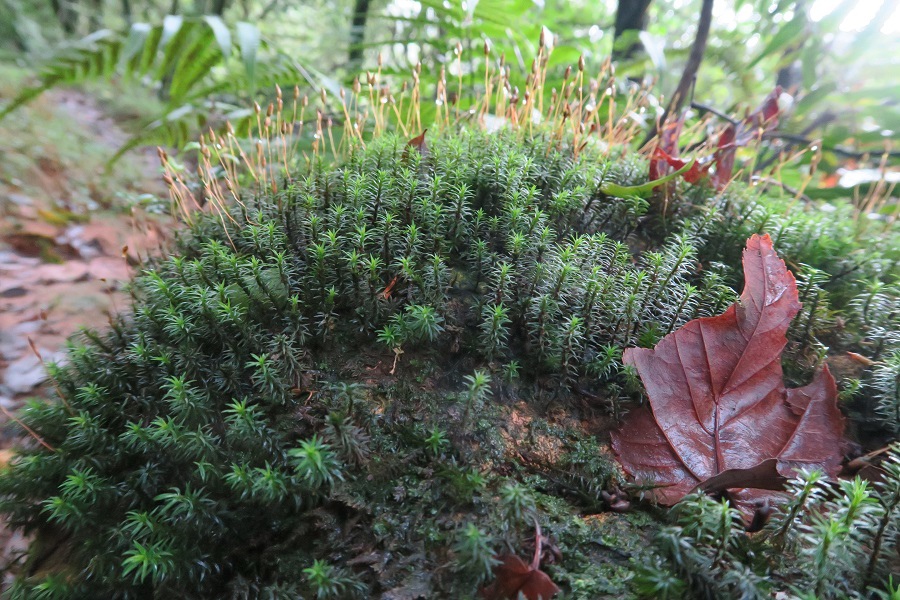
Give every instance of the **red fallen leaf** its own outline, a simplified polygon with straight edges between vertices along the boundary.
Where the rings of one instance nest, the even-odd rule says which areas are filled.
[[[778,501],[777,491],[758,489],[776,487],[777,477],[790,477],[798,468],[818,468],[833,476],[838,473],[842,455],[844,419],[838,408],[836,384],[826,366],[817,373],[810,385],[796,389],[785,389],[780,359],[789,325],[800,307],[795,279],[775,253],[769,235],[750,237],[743,255],[745,288],[739,301],[720,316],[695,320],[662,339],[654,349],[631,348],[625,351],[624,362],[637,368],[649,396],[649,406],[632,412],[623,427],[612,435],[613,447],[627,473],[640,481],[656,486],[649,493],[659,504],[672,505],[707,481],[713,489],[729,489],[728,495],[749,523],[755,506],[764,501]]]
[[[548,576],[539,569],[542,548],[540,526],[535,522],[536,528],[535,552],[531,565],[527,564],[516,555],[508,555],[502,558],[502,563],[494,569],[495,581],[489,585],[483,588],[480,593],[485,600],[517,600],[521,598],[528,600],[548,600],[561,591]]]
[[[684,115],[676,120],[665,124],[659,136],[659,141],[656,149],[651,157],[649,169],[649,181],[657,181],[670,173],[669,166],[671,165],[665,157],[677,157],[679,149],[678,143],[684,122]],[[674,167],[677,169],[682,167]]]
[[[399,275],[393,278],[382,292],[381,294],[384,299],[389,299],[391,296],[393,290],[399,279]]]

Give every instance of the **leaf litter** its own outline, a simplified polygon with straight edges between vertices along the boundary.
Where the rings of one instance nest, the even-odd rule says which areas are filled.
[[[624,362],[636,368],[646,388],[649,403],[631,413],[620,430],[612,434],[613,448],[626,472],[640,482],[650,486],[649,495],[662,505],[673,505],[697,489],[725,493],[749,523],[757,506],[777,501],[782,483],[799,469],[819,469],[832,476],[839,472],[843,454],[845,421],[837,405],[837,384],[826,366],[817,372],[809,386],[789,390],[784,385],[781,358],[789,325],[801,307],[795,279],[778,256],[768,235],[750,237],[743,255],[745,287],[739,301],[720,316],[696,319],[661,340],[654,349],[632,348],[625,351]]]

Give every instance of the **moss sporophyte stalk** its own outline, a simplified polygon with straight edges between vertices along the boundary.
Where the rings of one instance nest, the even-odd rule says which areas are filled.
[[[0,475],[1,508],[12,524],[36,535],[32,549],[9,595],[13,598],[471,598],[490,580],[501,556],[531,556],[536,519],[542,532],[540,568],[569,597],[767,597],[782,590],[824,598],[884,593],[897,538],[897,451],[889,451],[882,482],[825,482],[812,473],[798,476],[762,533],[747,537],[727,503],[693,495],[670,518],[650,507],[619,515],[608,508],[637,506],[647,482],[625,481],[608,448],[609,432],[640,401],[641,383],[621,361],[624,348],[651,346],[692,319],[719,314],[735,301],[744,240],[763,229],[798,278],[805,308],[788,335],[784,373],[801,384],[822,356],[840,349],[878,348],[872,375],[858,372],[860,393],[844,405],[851,418],[877,431],[897,431],[898,288],[892,276],[900,253],[896,225],[853,219],[851,207],[825,212],[758,195],[735,181],[722,192],[673,178],[665,215],[653,212],[646,159],[627,150],[631,128],[580,68],[562,94],[543,94],[540,59],[527,87],[514,94],[504,71],[488,68],[485,93],[466,109],[444,102],[428,109],[415,80],[403,93],[380,88],[378,72],[339,105],[372,107],[341,118],[298,96],[256,110],[249,121],[203,137],[197,186],[161,151],[173,201],[187,223],[172,255],[149,260],[131,284],[133,307],[105,328],[72,342],[65,365],[50,366],[60,401],[30,403],[20,417],[35,437]],[[316,133],[312,146],[301,151],[293,144],[303,127]],[[494,132],[478,125],[493,114],[505,120]],[[523,117],[543,108],[544,123]],[[425,126],[423,142],[408,144]],[[446,100],[446,82],[435,93]]]

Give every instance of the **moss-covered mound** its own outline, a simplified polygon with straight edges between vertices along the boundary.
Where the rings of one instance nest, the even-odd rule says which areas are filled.
[[[25,450],[0,478],[3,509],[15,524],[40,533],[13,597],[80,598],[464,598],[474,596],[500,554],[532,552],[535,519],[548,536],[545,570],[574,599],[680,592],[720,584],[694,578],[692,569],[704,569],[702,547],[696,564],[669,564],[664,549],[651,557],[649,538],[660,526],[646,512],[607,513],[610,503],[622,509],[621,478],[608,452],[605,433],[640,392],[640,384],[621,364],[621,350],[632,345],[650,345],[692,318],[718,313],[735,299],[737,254],[748,231],[768,229],[792,265],[813,264],[823,271],[801,269],[808,310],[799,318],[791,351],[798,380],[823,355],[826,334],[848,347],[879,335],[886,353],[895,327],[874,311],[853,313],[881,320],[836,329],[834,312],[877,293],[879,302],[898,302],[889,276],[898,259],[896,232],[885,225],[860,255],[859,232],[835,214],[780,216],[777,205],[696,188],[681,194],[667,233],[652,238],[644,227],[645,200],[606,196],[602,184],[643,184],[645,163],[588,150],[579,155],[538,135],[465,132],[434,137],[422,151],[385,136],[337,167],[314,166],[277,190],[242,199],[228,214],[204,217],[181,241],[178,256],[158,262],[133,282],[134,310],[104,334],[89,333],[54,373],[61,402],[30,405],[23,419],[42,443]],[[765,591],[767,563],[717,555],[715,566]],[[856,409],[872,413],[887,401],[871,393]],[[876,429],[882,434],[892,426],[887,403]],[[699,546],[711,542],[692,529]]]

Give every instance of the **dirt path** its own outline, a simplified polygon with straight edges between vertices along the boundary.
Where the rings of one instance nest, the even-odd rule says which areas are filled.
[[[98,210],[98,206],[86,206],[80,214],[71,213],[70,207],[22,193],[37,186],[49,196],[66,197],[72,171],[51,158],[52,150],[36,158],[32,167],[21,176],[22,184],[0,181],[0,410],[0,425],[9,425],[9,415],[20,409],[27,398],[46,395],[44,361],[65,361],[64,343],[82,327],[103,328],[112,314],[128,309],[129,304],[122,287],[147,253],[154,251],[164,242],[165,220],[140,210]],[[101,105],[81,91],[57,91],[43,101],[55,104],[57,113],[82,136],[86,135],[108,148],[110,157],[128,135],[105,115]],[[140,180],[134,182],[134,189],[161,196],[164,191],[155,160],[155,149],[132,158]],[[6,565],[24,546],[25,540],[0,525],[0,565]],[[9,460],[11,446],[20,442],[18,427],[0,426],[0,465]],[[110,197],[118,190],[102,190]]]

